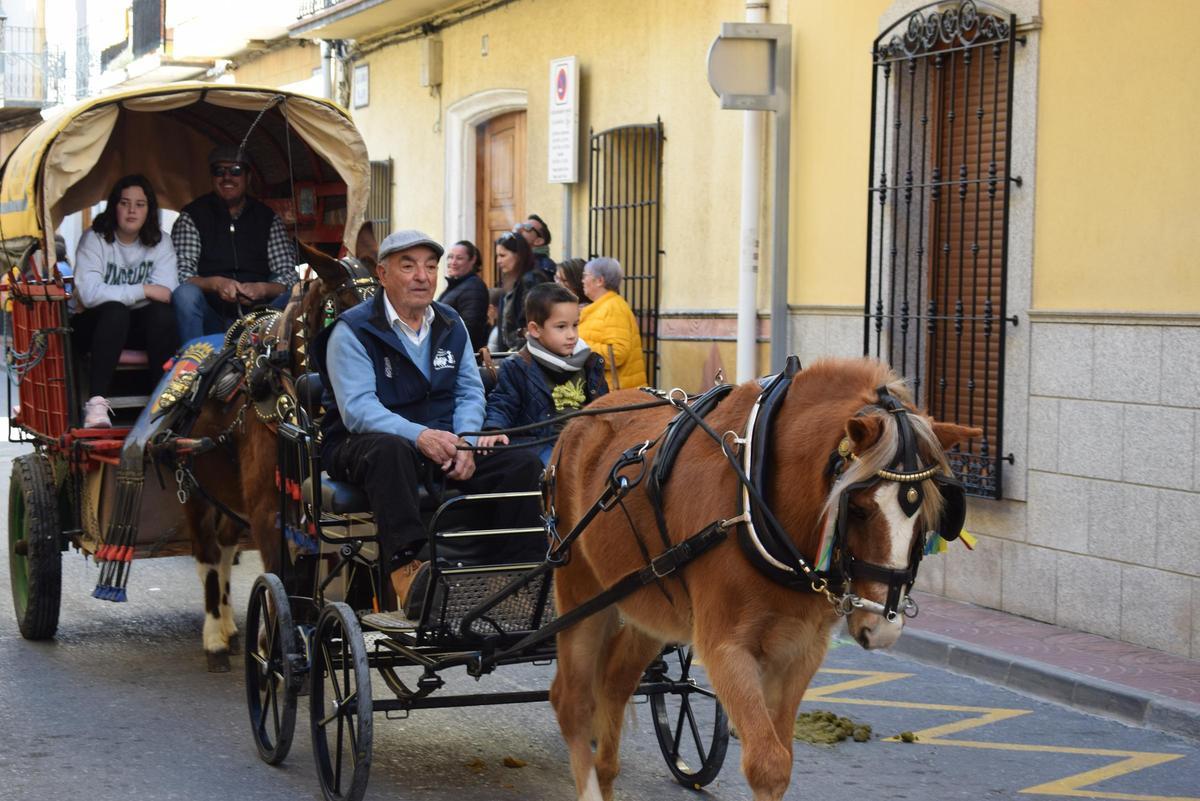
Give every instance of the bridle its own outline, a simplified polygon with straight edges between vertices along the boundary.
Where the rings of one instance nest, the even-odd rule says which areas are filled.
[[[739,530],[739,540],[750,561],[770,579],[792,589],[823,593],[842,616],[858,608],[881,616],[893,623],[903,614],[915,614],[916,607],[909,596],[925,546],[925,533],[913,538],[906,568],[898,569],[855,558],[848,547],[850,496],[886,481],[898,484],[901,511],[910,519],[920,513],[925,495],[924,481],[934,481],[945,502],[938,531],[945,540],[957,539],[965,516],[965,500],[961,484],[938,465],[922,466],[918,451],[918,439],[906,407],[884,387],[877,388],[878,407],[892,415],[897,427],[897,450],[887,469],[879,469],[865,479],[841,488],[835,520],[825,527],[815,566],[803,557],[782,525],[764,503],[769,446],[773,441],[772,422],[800,366],[792,356],[786,367],[765,386],[749,415],[743,445],[742,466],[750,482],[742,482],[738,504],[746,518]],[[849,464],[858,459],[848,438],[844,438],[830,458],[831,493]],[[851,588],[856,580],[881,582],[889,588],[883,605],[853,593]]]

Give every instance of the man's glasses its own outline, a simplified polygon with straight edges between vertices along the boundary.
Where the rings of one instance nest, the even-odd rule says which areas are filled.
[[[518,233],[523,230],[531,231],[538,235],[541,238],[545,238],[544,232],[540,231],[534,223],[530,222],[522,222],[517,224],[512,228],[513,233]]]
[[[227,175],[233,177],[239,177],[245,174],[246,170],[246,166],[239,164],[234,164],[229,166],[213,165],[210,168],[210,172],[213,177],[221,178]]]

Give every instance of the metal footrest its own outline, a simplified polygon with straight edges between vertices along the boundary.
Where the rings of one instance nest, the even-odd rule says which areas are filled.
[[[410,634],[415,632],[417,623],[408,619],[401,611],[392,611],[388,612],[375,612],[360,615],[360,622],[372,629],[393,634]]]

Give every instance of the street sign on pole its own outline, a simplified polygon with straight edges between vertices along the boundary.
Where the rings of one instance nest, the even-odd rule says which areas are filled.
[[[724,109],[774,112],[776,124],[773,216],[771,314],[771,369],[782,370],[788,351],[788,249],[790,138],[791,65],[790,51],[792,30],[790,25],[758,23],[723,23],[721,33],[711,45],[708,56],[708,78]]]
[[[576,56],[554,59],[550,64],[548,156],[548,182],[553,183],[574,183],[578,181],[579,114],[578,107],[578,68]]]

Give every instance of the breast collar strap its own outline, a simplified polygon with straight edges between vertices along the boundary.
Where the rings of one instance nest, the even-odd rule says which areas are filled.
[[[791,589],[814,590],[813,581],[817,576],[804,569],[809,565],[785,531],[776,524],[774,517],[755,502],[748,487],[742,486],[739,493],[739,511],[745,515],[745,521],[738,529],[739,543],[750,561],[768,578]],[[785,398],[795,376],[800,370],[799,360],[792,356],[788,360],[783,371],[774,376],[761,392],[750,412],[746,427],[746,440],[742,454],[743,468],[760,498],[766,500],[767,462],[775,414]]]

